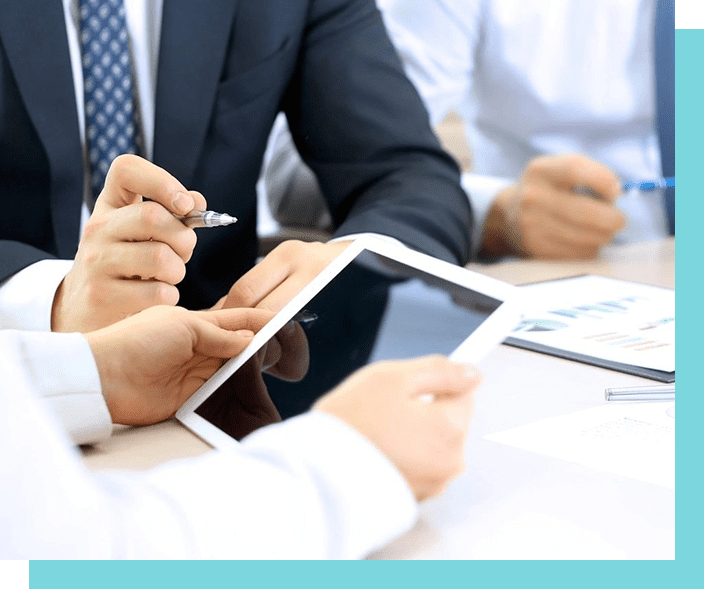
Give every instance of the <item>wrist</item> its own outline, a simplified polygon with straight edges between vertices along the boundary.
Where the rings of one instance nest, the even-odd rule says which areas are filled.
[[[495,258],[508,255],[525,255],[521,243],[518,227],[511,220],[511,203],[515,200],[516,185],[512,184],[497,194],[492,202],[487,214],[483,229],[479,255],[484,258]]]
[[[51,310],[50,326],[51,332],[62,332],[67,330],[63,328],[63,325],[61,321],[61,310],[63,303],[65,288],[64,290],[65,277],[59,284],[55,292]]]
[[[99,331],[84,334],[93,355],[98,372],[102,393],[113,423],[124,423],[123,416],[121,412],[119,388],[122,382],[126,377],[125,371],[121,368],[121,353],[115,353],[109,339],[102,336]]]

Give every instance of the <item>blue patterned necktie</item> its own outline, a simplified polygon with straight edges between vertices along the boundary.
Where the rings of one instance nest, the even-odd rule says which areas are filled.
[[[675,177],[675,13],[674,0],[657,0],[655,20],[655,83],[657,112],[656,116],[663,177]],[[665,208],[667,213],[669,234],[675,235],[675,187],[666,187],[664,195]]]
[[[142,153],[132,75],[129,41],[123,0],[79,0],[80,30],[84,84],[86,133],[86,142],[90,172],[90,184],[93,204],[102,189],[107,171],[112,161],[122,153]]]

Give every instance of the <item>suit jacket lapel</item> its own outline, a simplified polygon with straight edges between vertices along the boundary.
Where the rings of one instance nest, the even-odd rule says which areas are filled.
[[[74,256],[79,235],[80,211],[82,202],[84,173],[74,88],[62,3],[57,0],[49,2],[42,0],[5,0],[3,4],[3,13],[0,19],[0,33],[25,106],[48,156],[51,179],[51,200],[55,235],[59,256],[69,258]]]
[[[188,188],[193,179],[198,156],[202,148],[221,71],[232,24],[236,2],[193,2],[189,0],[165,0],[163,10],[155,109],[154,161],[178,178]]]

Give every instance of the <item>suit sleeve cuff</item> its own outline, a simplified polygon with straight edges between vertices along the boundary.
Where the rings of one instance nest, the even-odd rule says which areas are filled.
[[[112,421],[102,393],[98,370],[87,340],[79,333],[58,333],[48,334],[32,332],[22,332],[19,337],[29,382],[43,402],[57,417],[67,433],[76,444],[91,444],[109,437],[112,432]]]
[[[62,280],[71,268],[73,262],[69,260],[47,260],[36,262],[0,283],[0,328],[30,331],[51,331],[51,315],[55,293]]]

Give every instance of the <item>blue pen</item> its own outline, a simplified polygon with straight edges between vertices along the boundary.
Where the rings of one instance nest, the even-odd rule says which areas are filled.
[[[668,177],[666,178],[659,178],[655,180],[645,181],[636,181],[632,180],[624,182],[622,185],[622,191],[625,192],[633,190],[647,191],[651,191],[658,188],[671,187],[675,187],[675,177]],[[573,192],[594,198],[598,200],[605,200],[602,196],[588,186],[581,185],[573,187]]]
[[[666,178],[662,178],[652,181],[628,181],[622,184],[622,191],[636,190],[647,191],[659,188],[670,187],[675,187],[675,177],[668,177]]]

